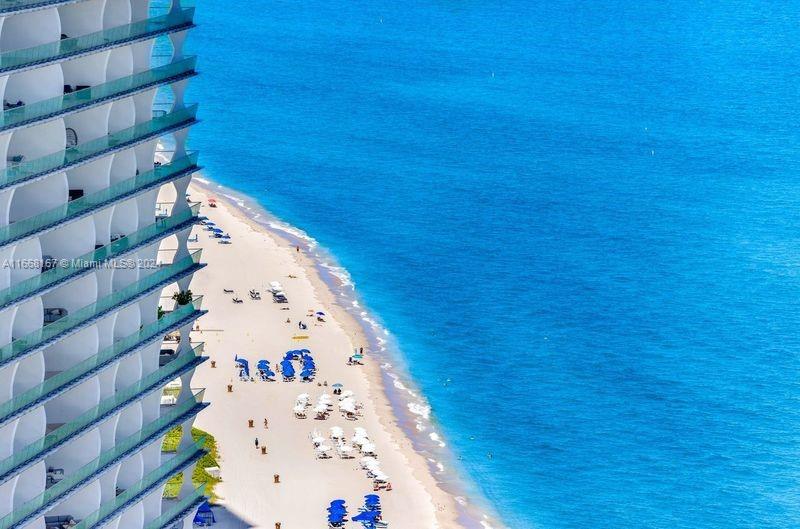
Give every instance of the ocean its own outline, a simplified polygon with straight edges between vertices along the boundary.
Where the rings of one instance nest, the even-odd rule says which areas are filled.
[[[353,279],[361,309],[387,332],[384,344],[430,405],[433,421],[424,425],[425,407],[415,409],[423,435],[440,435],[469,485],[512,529],[779,528],[800,526],[800,188],[798,184],[799,2],[581,1],[368,1],[346,2],[241,0],[236,2],[200,2],[189,48],[200,55],[201,76],[193,82],[189,99],[200,102],[203,123],[192,131],[191,142],[211,178],[256,200],[277,217],[310,235]]]

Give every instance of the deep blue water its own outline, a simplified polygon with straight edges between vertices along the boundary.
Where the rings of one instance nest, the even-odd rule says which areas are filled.
[[[583,1],[294,1],[199,2],[199,28],[191,37],[203,73],[191,89],[205,121],[191,136],[211,177],[258,199],[273,213],[313,235],[350,271],[364,300],[394,333],[448,440],[475,481],[512,528],[764,528],[800,526],[800,192],[798,149],[800,2]]]

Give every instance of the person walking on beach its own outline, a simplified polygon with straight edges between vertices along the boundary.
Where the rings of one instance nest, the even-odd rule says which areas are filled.
[[[255,439],[255,446],[258,450],[259,445],[259,441],[257,437]]]
[[[268,419],[266,418],[264,418],[264,428],[267,429],[268,429]]]

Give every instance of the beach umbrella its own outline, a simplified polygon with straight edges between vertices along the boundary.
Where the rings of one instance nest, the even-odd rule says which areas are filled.
[[[375,522],[380,514],[376,511],[365,511],[356,515],[351,518],[352,521],[361,522]]]
[[[332,388],[336,389],[340,389],[344,387],[343,384],[339,383],[334,383],[332,386]]]
[[[368,507],[378,506],[380,503],[380,499],[378,495],[372,494],[367,494],[369,495],[365,495],[365,505]]]
[[[312,438],[312,442],[316,445],[321,445],[327,440],[323,437],[319,436]]]
[[[363,465],[365,469],[372,471],[373,473],[376,472],[380,471],[380,465],[379,461],[375,460],[367,462]]]
[[[258,369],[266,370],[269,369],[269,362],[266,360],[264,360],[263,359],[258,361],[257,366]]]
[[[295,375],[295,371],[291,363],[286,361],[285,361],[281,363],[281,369],[284,376],[288,377],[292,377]]]
[[[331,450],[331,447],[327,445],[323,444],[320,445],[316,447],[316,449],[319,452],[326,452]]]
[[[346,512],[341,511],[329,512],[328,519],[329,523],[334,524],[340,523],[344,522],[344,517],[346,514]]]
[[[231,236],[228,234],[224,234],[220,237],[223,239],[231,239]]]
[[[311,396],[307,393],[303,393],[299,395],[298,394],[297,400],[308,400],[310,397]]]
[[[342,438],[344,437],[344,433],[342,428],[337,426],[335,426],[330,428],[331,436],[335,438]]]
[[[325,316],[325,313],[320,311],[319,311],[315,313],[317,314],[315,315],[320,316]]]

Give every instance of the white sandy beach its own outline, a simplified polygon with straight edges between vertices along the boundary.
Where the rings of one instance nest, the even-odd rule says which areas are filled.
[[[365,428],[376,447],[382,470],[389,475],[393,490],[380,492],[385,522],[392,528],[457,528],[455,499],[438,487],[423,457],[414,451],[408,438],[397,425],[381,386],[378,362],[366,354],[365,366],[347,366],[347,360],[355,347],[366,345],[360,327],[350,315],[335,305],[333,295],[317,275],[310,261],[290,244],[247,218],[239,208],[194,182],[190,190],[192,201],[203,201],[201,212],[232,236],[232,245],[222,245],[200,226],[194,229],[200,240],[189,245],[203,247],[203,260],[210,265],[194,277],[191,291],[204,296],[204,308],[210,309],[191,338],[206,343],[206,354],[217,363],[214,369],[208,361],[197,370],[193,385],[206,388],[206,400],[213,404],[197,418],[196,426],[213,434],[218,442],[223,481],[216,487],[223,508],[218,508],[221,527],[253,527],[295,529],[326,527],[326,509],[332,499],[345,499],[352,517],[363,503],[363,496],[373,492],[372,481],[359,466],[359,458],[317,460],[309,435],[314,428],[327,437],[331,426],[341,426],[350,438],[356,425]],[[288,349],[310,348],[317,365],[318,375],[314,383],[282,382],[239,381],[233,355],[247,358],[254,373],[257,360],[268,359],[273,370]],[[324,381],[343,384],[364,405],[362,417],[355,421],[346,421],[335,407],[327,421],[315,420],[310,409],[308,419],[295,419],[292,410],[297,394],[310,393],[313,403],[322,392],[332,393],[331,388],[316,385]],[[289,300],[289,305],[274,304],[267,290],[270,281],[282,282]],[[308,317],[309,311],[326,313],[325,324]],[[232,289],[244,302],[236,305],[223,289]],[[269,447],[266,456],[254,447],[255,438]],[[250,300],[249,289],[261,291],[262,301]],[[209,208],[206,202],[210,192],[217,200],[218,208]],[[303,320],[309,329],[299,332],[297,322]],[[273,484],[273,474],[280,474],[280,484]],[[293,340],[295,335],[307,335],[309,339]],[[248,420],[254,419],[255,428],[248,428]],[[264,417],[269,420],[269,429],[263,427]]]

